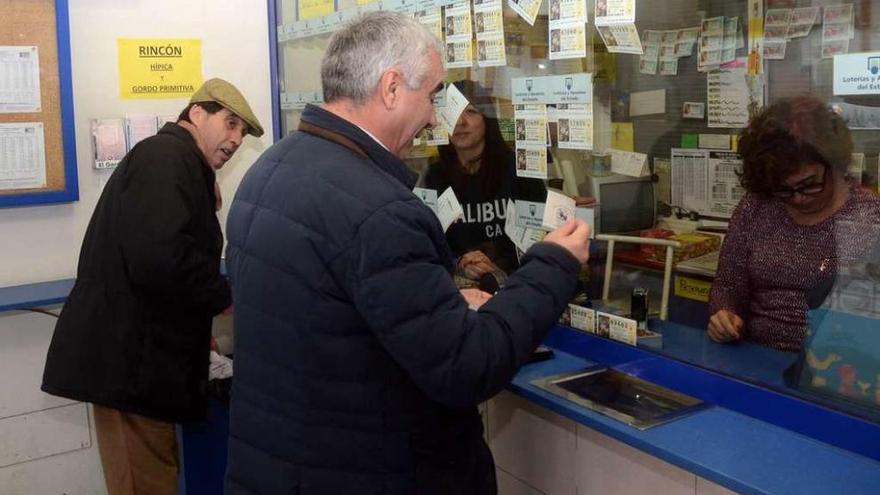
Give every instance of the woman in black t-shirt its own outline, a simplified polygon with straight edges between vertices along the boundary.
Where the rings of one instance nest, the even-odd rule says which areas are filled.
[[[439,146],[439,160],[430,166],[425,178],[425,187],[442,192],[448,187],[452,187],[464,210],[464,220],[452,224],[445,234],[454,254],[459,257],[458,264],[459,272],[474,280],[486,273],[500,270],[510,274],[518,265],[515,247],[504,231],[505,218],[515,212],[507,212],[507,200],[523,200],[541,202],[546,201],[546,190],[541,180],[516,177],[515,155],[504,141],[494,114],[494,106],[488,92],[470,80],[454,83],[471,104],[463,111],[450,137],[450,145]]]

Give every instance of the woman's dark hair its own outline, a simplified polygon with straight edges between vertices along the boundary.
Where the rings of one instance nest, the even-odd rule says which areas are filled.
[[[832,111],[826,103],[814,96],[800,96],[775,103],[754,117],[740,135],[738,150],[743,159],[743,169],[739,181],[745,190],[767,198],[772,191],[780,188],[786,178],[797,172],[801,166],[810,163],[820,163],[836,176],[842,177],[846,172],[853,148],[851,135],[843,119]]]
[[[189,113],[191,109],[194,105],[197,105],[204,109],[208,114],[214,114],[218,112],[224,108],[221,104],[211,101],[205,102],[197,102],[188,104],[181,112],[178,117],[178,121],[182,121],[191,122],[189,117]]]
[[[502,176],[506,172],[506,168],[511,166],[513,153],[505,141],[501,133],[498,120],[492,116],[486,114],[491,105],[491,98],[488,91],[471,81],[466,80],[454,83],[475,107],[479,110],[484,121],[485,133],[485,143],[479,171],[473,176],[467,175],[460,165],[454,146],[450,144],[439,146],[438,151],[442,163],[448,164],[441,169],[447,183],[452,185],[453,189],[459,197],[463,196],[465,184],[470,180],[477,180],[484,194],[491,197],[502,182]]]

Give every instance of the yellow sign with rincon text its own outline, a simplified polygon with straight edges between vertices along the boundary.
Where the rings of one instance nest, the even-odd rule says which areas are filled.
[[[201,39],[117,39],[119,66],[120,95],[121,99],[165,99],[190,97],[202,83]]]
[[[675,288],[674,292],[676,296],[703,302],[708,302],[711,289],[711,282],[693,278],[680,276],[675,276]]]

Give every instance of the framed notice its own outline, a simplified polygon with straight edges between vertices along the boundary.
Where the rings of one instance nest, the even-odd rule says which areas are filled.
[[[77,175],[67,0],[9,0],[0,3],[0,70],[0,152],[0,207],[78,201]]]

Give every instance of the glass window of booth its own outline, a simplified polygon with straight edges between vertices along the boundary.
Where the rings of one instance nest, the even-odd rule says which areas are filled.
[[[615,269],[605,281],[606,243],[597,238],[584,286],[591,310],[604,311],[603,282],[611,285],[609,300],[623,300],[618,313],[630,317],[632,289],[647,289],[649,329],[657,332],[640,332],[638,342],[659,352],[872,418],[880,416],[880,201],[877,197],[880,168],[880,7],[870,0],[466,0],[301,1],[276,3],[278,49],[277,70],[282,136],[294,131],[304,105],[321,102],[320,59],[333,31],[354,15],[376,9],[407,12],[436,34],[444,46],[448,88],[436,102],[440,124],[415,137],[408,164],[421,175],[417,191],[428,204],[450,186],[463,206],[463,220],[446,234],[457,257],[478,249],[495,261],[498,283],[516,266],[516,256],[541,236],[541,219],[550,191],[571,199],[578,215],[593,221],[595,234],[675,241],[667,309],[658,314],[664,288],[664,247],[619,244],[614,255]],[[453,110],[462,97],[468,105]]]

